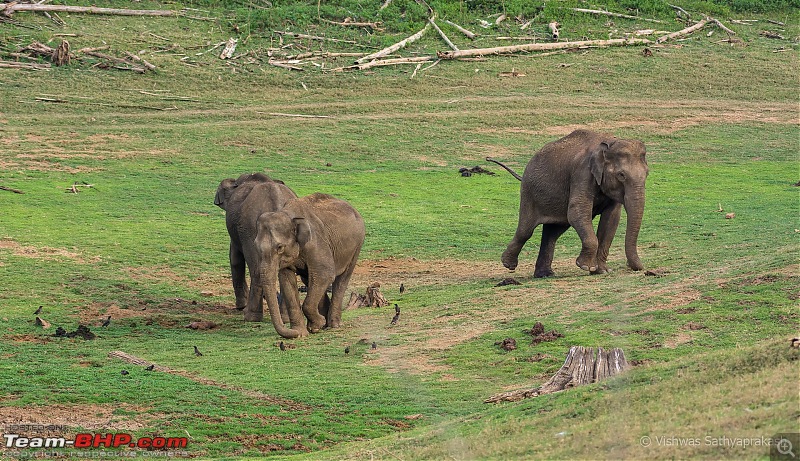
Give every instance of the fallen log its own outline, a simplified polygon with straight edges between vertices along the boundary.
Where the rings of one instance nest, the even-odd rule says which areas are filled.
[[[578,8],[567,8],[567,9],[578,12],[616,17],[628,19],[640,20],[645,21],[657,23],[665,23],[662,21],[653,19],[645,18],[617,13],[610,12],[602,10],[597,10]]]
[[[655,43],[661,43],[680,37],[690,34],[702,28],[710,21],[708,18],[702,20],[691,26],[676,32],[671,33],[658,38]]]
[[[483,403],[495,403],[505,401],[515,401],[552,393],[582,385],[598,382],[621,373],[626,370],[629,366],[622,349],[616,348],[609,350],[605,350],[601,348],[590,348],[579,346],[571,346],[564,363],[551,379],[541,386],[536,388],[500,393],[486,399]]]
[[[356,70],[364,70],[376,67],[407,64],[412,64],[430,62],[436,60],[436,56],[417,56],[419,57],[396,58],[378,60],[362,63],[358,63],[350,66],[334,69],[331,71]]]
[[[4,186],[0,185],[0,190],[2,190],[12,192],[18,194],[24,194],[24,192],[18,189],[11,188],[7,186]]]
[[[35,4],[11,2],[12,3],[0,3],[0,14],[10,17],[14,12],[21,11],[46,12],[59,12],[78,13],[99,14],[133,16],[177,16],[176,12],[169,10],[139,10],[77,6],[61,5]]]
[[[50,70],[51,65],[48,63],[26,63],[7,61],[0,61],[0,68],[20,69],[35,70]]]
[[[438,57],[442,59],[454,59],[466,57],[505,54],[526,51],[537,51],[554,50],[575,48],[592,47],[621,46],[652,44],[652,41],[645,39],[632,39],[590,40],[586,41],[526,44],[488,48],[453,51],[437,52]]]
[[[455,28],[463,34],[469,38],[474,40],[476,38],[476,34],[466,29],[459,25],[448,20],[443,21]]]
[[[459,50],[457,46],[450,40],[438,26],[434,21],[433,19],[428,19],[429,22],[434,28],[438,33],[443,40],[452,50],[457,51]]]
[[[415,41],[422,37],[431,26],[430,21],[426,23],[424,28],[407,38],[390,46],[369,55],[363,57],[356,60],[356,64],[360,64],[389,55]],[[436,17],[431,16],[430,20],[432,21]]]

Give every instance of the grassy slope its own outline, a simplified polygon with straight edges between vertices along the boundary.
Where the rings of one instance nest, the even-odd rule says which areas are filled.
[[[179,64],[178,57],[156,52],[165,36],[189,55],[229,36],[224,26],[190,20],[67,17],[74,48],[108,42],[119,49],[142,49],[163,71],[142,77],[78,66],[40,74],[0,72],[1,184],[25,190],[25,195],[5,193],[0,204],[0,268],[5,335],[0,340],[2,405],[111,404],[150,422],[138,434],[194,435],[191,448],[209,456],[246,456],[277,449],[316,450],[309,458],[540,458],[762,456],[764,450],[722,451],[718,448],[641,447],[640,436],[767,436],[796,426],[796,354],[786,350],[783,339],[797,330],[797,164],[796,50],[773,54],[776,43],[741,29],[749,46],[734,49],[698,37],[644,60],[639,49],[613,49],[536,58],[499,58],[477,63],[442,63],[412,80],[401,69],[385,69],[373,74],[294,74],[260,65],[228,67],[209,56],[198,57],[199,69]],[[407,315],[398,329],[386,329],[388,312],[348,312],[347,328],[301,340],[290,354],[276,354],[271,326],[244,324],[223,309],[232,303],[226,279],[225,217],[210,201],[219,179],[248,171],[266,171],[284,180],[301,195],[320,190],[348,199],[366,216],[368,232],[363,265],[389,257],[430,260],[434,275],[408,273],[405,259],[390,259],[392,288],[405,278],[419,280],[400,302]],[[571,126],[586,125],[645,140],[651,155],[647,210],[640,245],[645,265],[668,272],[664,278],[650,278],[623,270],[622,229],[612,249],[613,275],[585,278],[572,264],[578,242],[572,231],[559,242],[556,256],[559,279],[532,280],[535,240],[523,252],[519,287],[492,288],[505,274],[496,259],[514,228],[518,188],[510,176],[460,178],[455,171],[492,154],[521,168],[533,151]],[[556,369],[569,344],[618,346],[645,365],[610,383],[519,403],[487,407],[479,402],[493,392],[540,383]],[[275,404],[174,376],[136,372],[120,378],[123,364],[104,358],[116,348],[207,378],[310,405],[287,413]],[[143,314],[118,320],[94,342],[45,340],[29,315],[41,303],[50,322],[72,328],[81,317],[94,320],[107,311]],[[538,320],[566,334],[566,338],[532,348],[520,331]],[[5,47],[53,34],[9,27],[2,37]],[[207,334],[179,328],[199,317],[221,321],[224,328]],[[268,112],[315,113],[335,118],[300,120],[266,116]],[[522,347],[504,354],[491,344],[511,335]],[[76,102],[56,105],[33,102],[34,97],[51,93]],[[76,180],[96,186],[75,196],[61,191]],[[193,101],[162,100],[139,91],[193,97]],[[604,20],[579,22],[588,30],[605,30]],[[118,105],[177,107],[166,113]],[[525,78],[501,79],[496,74],[515,68]],[[376,353],[357,343],[362,338],[381,342]],[[719,204],[738,215],[731,221],[716,212]],[[207,353],[201,361],[189,354],[194,343]],[[536,352],[550,355],[540,363],[524,361]],[[345,344],[357,344],[351,357],[340,352]],[[266,46],[255,34],[245,46]],[[438,348],[435,341],[450,335],[455,339]],[[45,20],[27,16],[23,21],[46,25]],[[416,48],[440,47],[431,39]]]

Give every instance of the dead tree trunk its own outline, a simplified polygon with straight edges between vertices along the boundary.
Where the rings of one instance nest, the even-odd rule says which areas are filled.
[[[555,50],[575,48],[594,47],[619,46],[644,45],[653,43],[649,40],[645,39],[612,39],[608,40],[594,40],[570,42],[542,43],[525,44],[509,46],[504,46],[492,48],[475,49],[471,49],[456,51],[440,51],[437,54],[440,59],[454,59],[467,57],[492,55],[531,51]]]
[[[59,66],[68,65],[70,62],[70,45],[67,40],[63,40],[61,43],[54,51],[51,59],[55,66]]]
[[[566,389],[600,381],[620,373],[629,367],[622,350],[618,348],[607,350],[600,348],[590,348],[579,346],[572,346],[562,366],[550,380],[537,388],[507,392],[495,395],[485,400],[484,403],[494,403],[504,401],[516,401],[531,397],[557,392]]]
[[[0,3],[0,14],[10,17],[15,11],[54,12],[63,12],[116,15],[133,16],[177,16],[176,12],[167,10],[140,10],[91,7],[60,5],[52,5],[11,2],[9,3]]]

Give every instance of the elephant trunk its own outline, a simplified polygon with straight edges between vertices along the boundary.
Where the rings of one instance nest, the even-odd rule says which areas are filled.
[[[624,203],[627,216],[627,222],[625,242],[625,250],[627,261],[629,268],[635,271],[643,270],[644,267],[638,255],[637,244],[638,236],[642,221],[645,203],[645,192],[643,187],[630,192],[626,192]]]
[[[296,338],[302,335],[296,330],[288,328],[284,325],[277,300],[277,289],[276,291],[278,270],[276,262],[272,264],[262,264],[261,270],[260,274],[263,288],[262,289],[263,296],[265,297],[272,322],[277,333],[284,338]]]

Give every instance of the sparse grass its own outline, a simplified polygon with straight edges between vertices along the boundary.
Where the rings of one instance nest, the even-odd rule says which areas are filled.
[[[132,75],[78,64],[44,73],[0,71],[0,184],[25,191],[23,196],[0,190],[0,358],[0,417],[60,405],[77,415],[69,427],[92,426],[97,413],[113,409],[116,430],[176,437],[191,433],[189,451],[199,458],[397,459],[766,458],[761,449],[725,451],[717,447],[640,446],[640,437],[765,436],[797,429],[797,355],[784,341],[798,329],[798,157],[797,61],[798,10],[773,9],[769,17],[787,22],[785,42],[758,36],[765,26],[733,26],[748,45],[734,48],[701,34],[645,59],[635,47],[536,57],[493,58],[483,62],[444,62],[410,79],[410,69],[380,69],[373,73],[290,73],[264,64],[224,63],[205,50],[239,31],[240,50],[258,56],[277,42],[275,28],[320,34],[380,48],[422,27],[419,4],[395,0],[392,7],[408,14],[385,13],[386,34],[316,25],[316,3],[275,2],[267,11],[243,2],[223,12],[216,2],[191,2],[219,21],[65,16],[68,26],[54,31],[48,19],[19,12],[15,20],[44,30],[1,24],[0,51],[70,32],[73,48],[109,43],[114,50],[139,50],[160,69],[156,74]],[[211,201],[220,179],[259,170],[286,181],[300,196],[320,190],[349,200],[365,217],[368,233],[353,291],[379,279],[389,300],[402,305],[402,323],[389,328],[390,311],[369,309],[345,313],[345,328],[290,342],[297,347],[280,354],[271,324],[245,324],[231,307],[224,214]],[[521,169],[538,147],[580,126],[644,140],[651,168],[640,252],[647,268],[661,270],[664,277],[649,277],[624,269],[624,222],[610,251],[613,274],[589,278],[573,265],[579,243],[574,231],[563,236],[556,249],[557,279],[532,279],[538,232],[527,245],[515,275],[522,286],[494,287],[507,273],[497,261],[516,224],[518,182],[508,175],[459,177],[458,167],[480,165],[488,154]],[[480,402],[494,392],[537,385],[558,369],[569,345],[623,347],[629,359],[643,363],[614,381],[512,404],[487,406]],[[100,335],[95,341],[52,338],[33,324],[33,310],[43,304],[43,318],[70,331],[82,321]],[[568,37],[607,38],[607,19],[571,14],[559,18]],[[442,15],[470,25],[502,9],[462,2],[431,3]],[[374,20],[378,3],[341,2],[322,5],[325,17]],[[111,350],[122,350],[187,373],[150,373],[106,356]],[[532,2],[506,2],[507,13],[531,18],[542,32],[556,2],[539,11]],[[538,320],[566,337],[533,347],[523,331]],[[683,8],[727,17],[740,7],[689,1]],[[510,21],[483,34],[473,46],[493,46],[496,34],[521,33]],[[660,2],[639,2],[641,14],[669,20],[673,13]],[[182,328],[198,318],[217,321],[222,327],[204,333]],[[442,48],[432,34],[408,51],[429,53]],[[296,119],[268,116],[272,112],[330,115],[330,119]],[[493,344],[506,337],[515,337],[520,348],[507,354]],[[615,19],[615,27],[628,32],[648,25]],[[77,195],[63,192],[76,181],[95,185]],[[34,100],[52,94],[69,102],[54,105]],[[527,76],[506,80],[497,74],[513,68]],[[623,12],[635,6],[619,0],[606,7]],[[180,7],[141,1],[136,8]],[[109,329],[96,326],[108,314],[114,314]],[[402,298],[395,292],[402,281],[410,288]],[[206,355],[193,357],[193,344]],[[254,391],[282,400],[257,398]],[[198,67],[180,62],[183,54]]]

